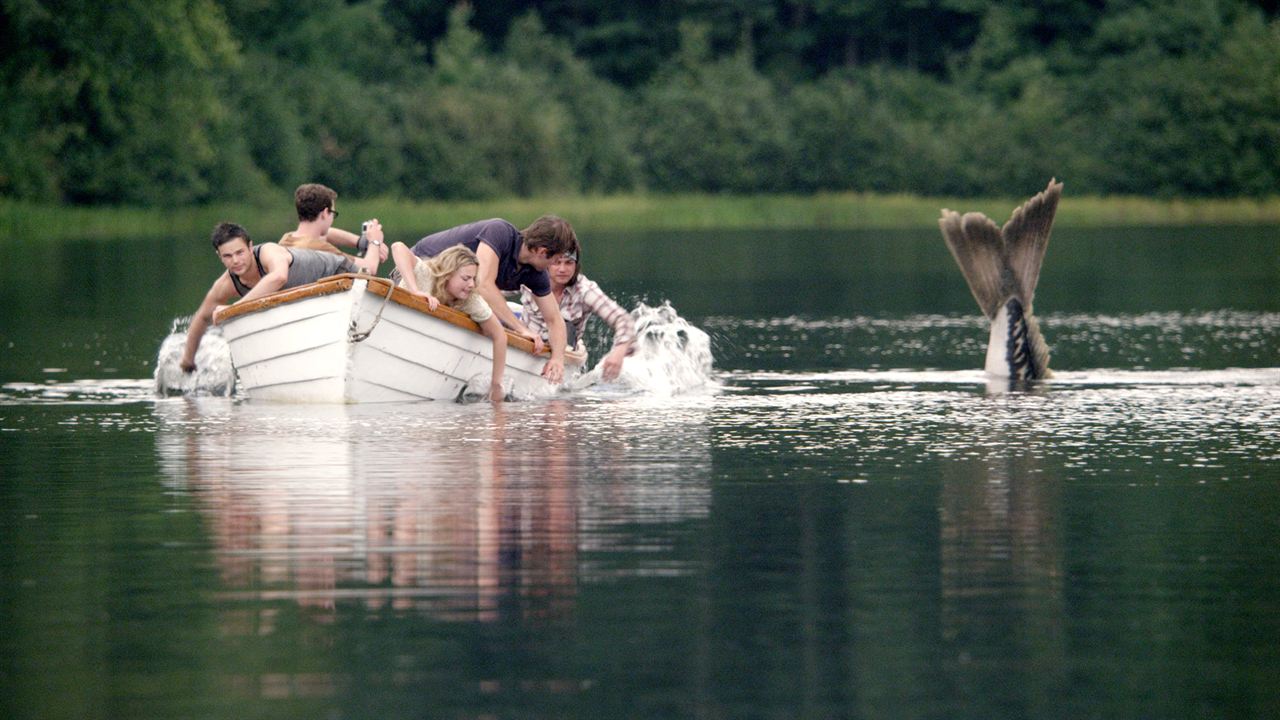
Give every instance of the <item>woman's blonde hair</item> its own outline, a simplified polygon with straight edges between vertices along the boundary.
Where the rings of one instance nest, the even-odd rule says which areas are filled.
[[[428,279],[429,294],[442,300],[446,284],[450,276],[460,269],[469,265],[478,265],[478,259],[475,253],[464,245],[455,245],[445,250],[432,258],[420,260],[417,270],[421,290],[421,279]],[[422,270],[425,265],[425,274]]]

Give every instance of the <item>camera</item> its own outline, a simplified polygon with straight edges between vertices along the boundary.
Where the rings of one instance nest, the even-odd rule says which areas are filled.
[[[369,243],[367,235],[368,230],[372,222],[371,220],[365,220],[361,226],[361,232],[356,247],[357,252],[362,256],[366,253]]]

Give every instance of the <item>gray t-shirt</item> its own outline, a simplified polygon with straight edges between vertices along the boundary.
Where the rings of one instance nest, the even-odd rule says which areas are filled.
[[[287,278],[281,289],[287,289],[311,283],[323,278],[342,273],[353,273],[358,271],[353,262],[348,256],[298,248],[284,248],[292,255]],[[237,276],[228,271],[236,291],[242,298],[251,288],[243,284]],[[253,247],[254,258],[261,276],[268,274],[260,259],[260,252],[263,246]]]

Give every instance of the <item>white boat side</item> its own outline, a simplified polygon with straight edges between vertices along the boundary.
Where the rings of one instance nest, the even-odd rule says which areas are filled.
[[[492,342],[467,315],[443,306],[431,311],[426,302],[382,278],[345,273],[225,309],[218,319],[235,365],[238,392],[251,399],[303,403],[354,403],[457,399],[473,378],[488,376],[492,369]],[[517,397],[537,396],[550,388],[540,374],[550,354],[535,355],[528,339],[509,333],[504,384]],[[579,371],[586,357],[569,351],[566,355],[566,379]]]

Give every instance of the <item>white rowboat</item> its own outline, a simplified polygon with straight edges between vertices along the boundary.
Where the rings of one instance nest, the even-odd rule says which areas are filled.
[[[492,342],[467,315],[444,306],[432,311],[424,300],[382,278],[345,273],[224,309],[217,320],[229,345],[239,393],[251,399],[305,403],[358,403],[458,399],[473,381],[483,393],[492,369]],[[550,354],[534,355],[531,341],[509,333],[504,385],[515,398],[544,395],[553,388],[540,374]],[[566,355],[566,379],[579,371],[586,357],[569,351]]]

